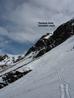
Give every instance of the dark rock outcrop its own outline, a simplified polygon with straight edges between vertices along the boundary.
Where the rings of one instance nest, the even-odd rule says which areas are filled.
[[[29,49],[25,56],[27,56],[29,53],[34,52],[38,52],[37,55],[34,56],[34,58],[38,57],[42,55],[47,52],[53,48],[57,46],[66,40],[71,36],[74,35],[74,19],[71,19],[71,20],[61,25],[55,30],[51,36],[50,36],[48,32],[47,34],[42,36],[36,43],[36,44]]]
[[[22,72],[16,70],[12,71],[9,72],[5,74],[0,77],[2,80],[2,82],[0,82],[0,89],[10,84],[11,83],[15,82],[17,80],[27,74],[33,70],[30,69],[28,70],[26,70]]]

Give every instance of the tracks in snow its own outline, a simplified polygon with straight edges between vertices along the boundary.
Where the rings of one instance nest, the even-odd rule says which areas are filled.
[[[56,70],[58,77],[59,81],[61,82],[60,85],[60,98],[71,98],[70,89],[70,84],[66,81],[65,80],[62,76],[62,74],[63,73],[59,72],[60,71],[56,69]],[[60,73],[61,73],[61,74],[60,75]]]
[[[60,84],[60,92],[61,96],[59,97],[64,98],[71,98],[70,93],[70,85],[66,83],[62,84]]]

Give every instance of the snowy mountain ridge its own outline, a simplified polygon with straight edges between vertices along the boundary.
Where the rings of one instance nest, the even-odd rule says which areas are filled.
[[[0,88],[2,88],[8,85],[13,82],[14,82],[18,79],[22,77],[28,73],[32,71],[33,71],[32,66],[28,66],[31,64],[33,64],[33,62],[39,61],[41,60],[40,57],[42,58],[41,56],[43,55],[44,58],[46,52],[48,54],[50,50],[50,55],[51,53],[50,49],[51,51],[52,49],[52,51],[56,49],[57,47],[62,46],[62,44],[64,44],[68,46],[67,44],[69,44],[69,42],[67,39],[70,37],[72,37],[68,40],[73,41],[70,44],[71,45],[72,43],[72,46],[70,50],[71,52],[74,48],[73,43],[74,38],[73,34],[74,36],[74,24],[73,26],[74,21],[72,20],[71,20],[67,22],[58,27],[51,35],[48,32],[47,34],[42,36],[34,45],[34,46],[31,47],[26,54],[27,55],[19,56],[15,59],[14,57],[12,57],[13,56],[8,57],[9,56],[5,55],[0,59],[8,65],[6,66],[4,66],[1,68],[5,67],[4,68],[4,70],[2,69],[2,71],[0,74]],[[62,51],[60,48],[61,51],[59,51],[59,47],[58,49],[58,53],[62,55],[59,56],[64,56],[59,52],[61,52],[66,51],[64,52],[69,52],[69,50],[65,50],[64,48],[64,51],[62,47]],[[57,60],[59,63],[59,59],[57,54],[56,53],[55,51],[53,58],[56,56],[58,58]],[[42,61],[46,64],[48,63],[46,62]],[[11,59],[10,61],[10,57],[11,57]],[[51,62],[50,60],[49,64]],[[69,47],[67,48],[69,49]],[[50,59],[51,61],[51,58]],[[52,60],[53,62],[53,59]],[[8,69],[5,69],[6,68]]]
[[[42,36],[32,47],[28,50],[26,54],[14,56],[12,55],[6,55],[0,56],[0,60],[1,58],[0,63],[0,68],[1,72],[8,69],[9,68],[14,66],[15,64],[15,66],[19,64],[20,65],[21,65],[20,62],[24,62],[24,64],[30,63],[32,61],[36,59],[52,49],[59,45],[73,35],[74,35],[74,24],[73,26],[74,22],[74,19],[71,19],[71,20],[59,26],[52,34],[50,33],[48,33]]]
[[[74,22],[74,19],[71,19],[71,20],[65,23],[64,23],[57,28],[51,35],[51,33],[47,33],[47,34],[42,36],[31,48],[27,51],[26,55],[30,54],[31,52],[35,54],[36,53],[38,54],[34,55],[34,58],[36,58],[43,55],[44,54],[57,46],[66,40],[73,35],[74,35],[74,24],[73,26]]]
[[[1,72],[9,68],[10,67],[11,67],[24,58],[24,55],[16,55],[6,54],[2,54],[4,55],[0,55],[0,72]]]

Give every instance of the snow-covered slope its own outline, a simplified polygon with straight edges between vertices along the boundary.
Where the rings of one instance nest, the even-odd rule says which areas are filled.
[[[73,79],[74,71],[74,36],[73,36],[66,41],[60,45],[50,51],[42,56],[40,59],[34,61],[27,65],[28,66],[32,67],[32,71],[28,74],[22,78],[13,83],[6,87],[0,90],[0,98],[73,98],[74,96],[74,77]]]

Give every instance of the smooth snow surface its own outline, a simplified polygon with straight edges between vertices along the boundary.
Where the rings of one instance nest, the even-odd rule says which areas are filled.
[[[30,66],[31,66],[33,70],[28,74],[22,78],[13,83],[6,87],[0,90],[0,98],[74,98],[74,77],[73,79],[74,73],[74,48],[73,50],[74,44],[74,36],[70,38],[66,41],[57,47],[53,49],[44,55],[39,59],[34,61],[27,65]]]

